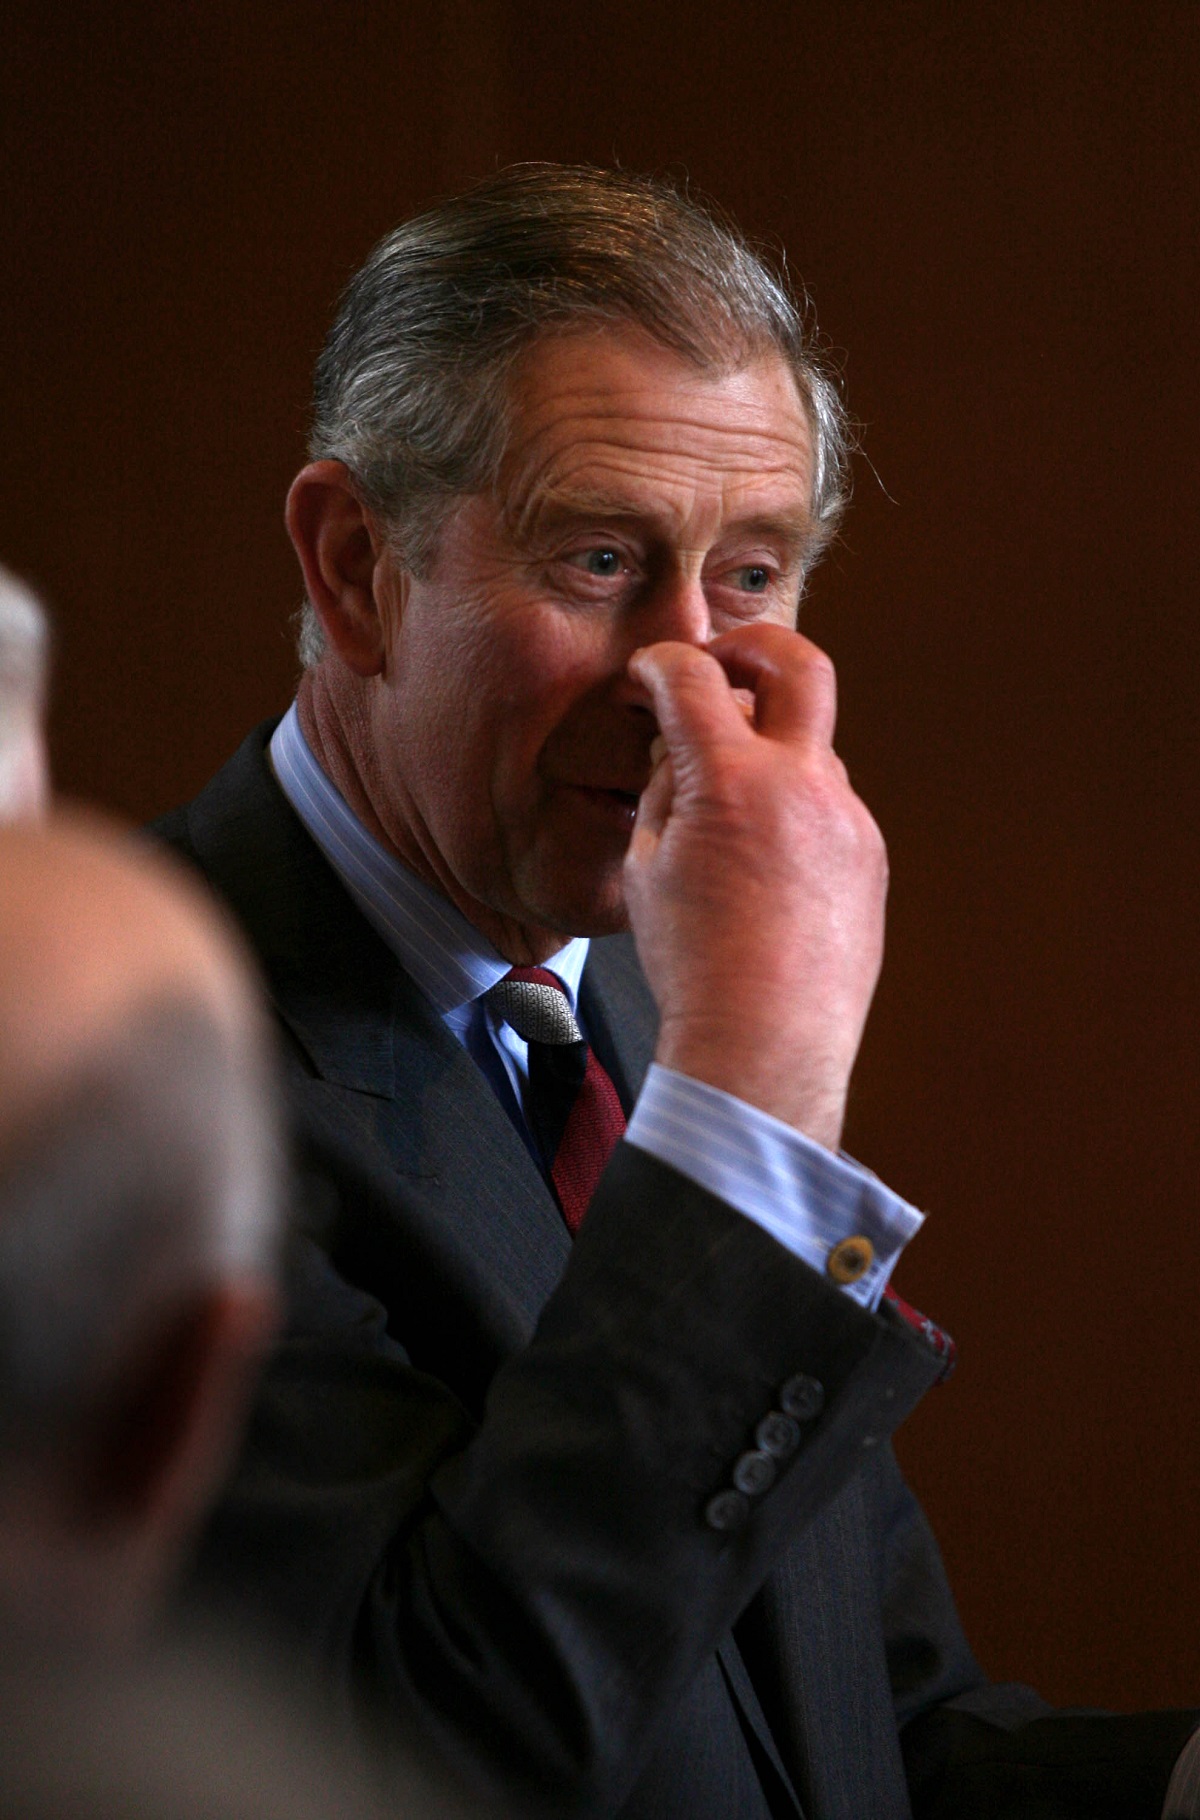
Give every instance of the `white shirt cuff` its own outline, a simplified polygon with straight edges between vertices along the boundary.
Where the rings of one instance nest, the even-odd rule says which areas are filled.
[[[791,1252],[825,1275],[831,1250],[849,1238],[866,1238],[874,1255],[865,1273],[842,1288],[847,1295],[873,1311],[878,1305],[902,1249],[923,1223],[924,1215],[889,1190],[876,1176],[844,1155],[836,1155],[766,1113],[721,1090],[657,1064],[652,1064],[626,1132],[626,1140],[659,1159],[755,1221]]]

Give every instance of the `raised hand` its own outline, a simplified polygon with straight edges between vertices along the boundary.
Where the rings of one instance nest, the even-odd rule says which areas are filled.
[[[832,748],[837,688],[831,663],[809,640],[778,625],[760,624],[723,633],[704,648],[677,642],[643,647],[630,659],[630,674],[645,688],[660,728],[662,757],[641,801],[625,867],[626,900],[638,951],[662,1016],[656,1060],[756,1105],[832,1149],[840,1139],[848,1083],[881,964],[888,862],[882,837]]]

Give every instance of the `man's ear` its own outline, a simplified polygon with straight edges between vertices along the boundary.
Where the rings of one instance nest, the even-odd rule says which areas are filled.
[[[96,1535],[109,1537],[141,1563],[149,1583],[167,1580],[211,1501],[236,1449],[262,1359],[278,1327],[278,1297],[273,1287],[257,1278],[212,1284],[172,1309],[149,1339],[122,1362],[76,1453],[75,1523]]]
[[[383,669],[385,642],[375,591],[376,571],[384,540],[375,519],[358,497],[348,469],[339,461],[320,460],[303,467],[289,490],[285,515],[287,528],[303,572],[308,597],[320,621],[330,646],[350,669],[362,677],[376,676]]]

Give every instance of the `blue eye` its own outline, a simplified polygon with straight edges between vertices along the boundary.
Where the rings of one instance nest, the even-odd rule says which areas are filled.
[[[744,590],[753,593],[761,593],[766,591],[770,581],[769,571],[765,567],[758,565],[751,565],[739,571]]]
[[[617,574],[621,567],[621,559],[618,552],[609,548],[599,548],[588,551],[584,558],[584,565],[589,572],[595,575],[606,577]]]

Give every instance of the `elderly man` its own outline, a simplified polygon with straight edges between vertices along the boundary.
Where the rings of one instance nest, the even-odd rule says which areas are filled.
[[[1063,1758],[1061,1734],[1041,1744],[1032,1694],[988,1690],[961,1637],[933,1543],[888,1449],[889,1432],[944,1368],[945,1338],[887,1296],[888,1276],[921,1216],[837,1152],[847,1086],[880,962],[886,868],[882,840],[833,753],[834,685],[828,660],[794,630],[804,580],[842,508],[845,438],[837,398],[794,303],[734,232],[667,188],[614,173],[528,166],[500,175],[386,238],[349,287],[318,367],[312,458],[291,487],[287,519],[307,587],[299,700],[278,728],[259,730],[197,801],[162,825],[232,903],[263,960],[286,1040],[291,1108],[327,1202],[311,1203],[297,1247],[289,1325],[236,1483],[211,1530],[201,1584],[288,1631],[341,1703],[361,1699],[378,1718],[415,1712],[483,1785],[519,1791],[551,1812],[749,1820],[781,1814],[884,1820],[910,1812],[980,1814],[978,1764]],[[1170,1762],[1192,1719],[1174,1714],[1095,1747],[1076,1737],[1049,1781],[1054,1813],[1158,1813]]]
[[[0,567],[0,821],[35,817],[43,811],[49,792],[48,764],[42,720],[46,681],[48,636],[44,611],[33,592],[9,572]]]

